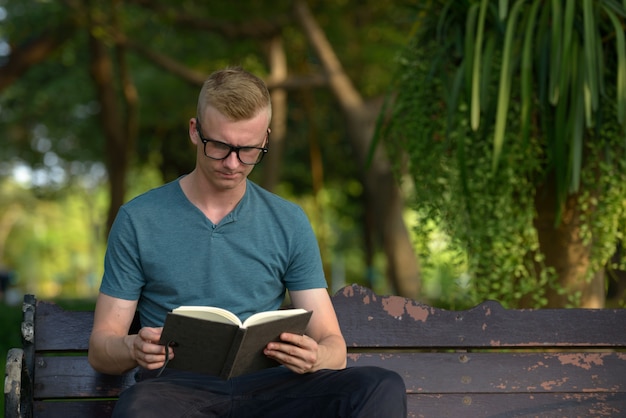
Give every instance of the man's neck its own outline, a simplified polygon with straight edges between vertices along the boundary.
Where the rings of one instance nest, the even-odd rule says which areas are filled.
[[[197,172],[193,171],[188,175],[184,177],[180,180],[180,185],[185,195],[191,203],[198,207],[212,223],[217,224],[235,208],[244,195],[246,190],[246,181],[242,182],[240,187],[232,189],[225,189],[217,190],[207,182],[203,182]]]

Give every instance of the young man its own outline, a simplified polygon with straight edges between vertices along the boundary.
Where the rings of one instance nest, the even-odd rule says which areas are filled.
[[[346,369],[346,347],[327,290],[316,240],[306,216],[299,207],[264,190],[247,179],[255,164],[261,161],[269,146],[271,107],[269,92],[262,80],[239,68],[228,68],[211,74],[200,92],[196,117],[189,120],[189,136],[196,149],[196,167],[191,173],[134,199],[121,208],[112,228],[105,258],[105,270],[97,302],[88,358],[95,370],[110,374],[120,374],[137,366],[141,366],[140,382],[123,392],[113,414],[120,417],[293,416],[374,416],[397,417],[407,415],[404,383],[398,374],[383,369],[364,367]],[[293,306],[314,312],[305,335],[282,333],[280,342],[270,342],[264,352],[283,366],[226,380],[206,375],[166,369],[160,376],[154,377],[165,361],[165,347],[158,344],[167,312],[180,305],[213,305],[231,310],[243,319],[254,313],[279,308],[287,290]],[[137,309],[143,327],[137,334],[128,335],[128,330]],[[177,354],[170,346],[168,353],[171,358]]]

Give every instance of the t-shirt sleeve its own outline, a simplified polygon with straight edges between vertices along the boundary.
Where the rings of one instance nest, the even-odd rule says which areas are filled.
[[[104,262],[104,274],[100,288],[101,292],[113,297],[129,300],[138,300],[145,283],[140,263],[137,236],[132,220],[123,205],[117,215],[110,232]]]

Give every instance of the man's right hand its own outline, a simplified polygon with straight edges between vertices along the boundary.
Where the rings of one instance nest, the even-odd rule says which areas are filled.
[[[162,331],[162,327],[155,328],[149,327],[143,327],[137,335],[128,335],[130,355],[141,367],[150,370],[161,368],[164,364],[166,359],[165,352],[165,346],[159,344]],[[175,356],[172,348],[168,346],[169,352],[169,360]]]

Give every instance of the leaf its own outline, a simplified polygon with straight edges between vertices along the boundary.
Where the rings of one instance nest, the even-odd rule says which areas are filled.
[[[468,184],[467,163],[465,148],[465,139],[462,135],[457,141],[457,161],[459,168],[459,179],[462,192],[466,196],[467,208],[469,214],[472,210],[471,197]],[[446,137],[450,139],[453,129],[454,121],[458,104],[463,77],[463,69],[461,66],[457,71],[455,76],[453,85],[450,96],[448,100],[448,111]]]
[[[481,72],[480,95],[481,109],[489,109],[490,105],[491,92],[488,90],[491,83],[494,51],[496,43],[496,38],[498,35],[491,32],[486,40],[483,55],[483,63]]]
[[[593,0],[583,0],[584,39],[584,53],[586,73],[585,98],[586,102],[585,106],[586,126],[590,128],[594,126],[592,113],[597,109],[598,103],[598,96],[597,51],[596,52],[597,44],[594,17],[593,4]]]
[[[551,158],[556,184],[556,198],[557,202],[556,213],[555,226],[561,222],[562,212],[567,195],[568,189],[568,170],[570,159],[570,155],[568,152],[567,139],[572,131],[573,121],[569,114],[570,106],[570,101],[572,93],[571,88],[562,90],[562,97],[555,107],[555,114],[552,133],[548,135],[548,143],[551,150]]]
[[[459,104],[459,100],[461,88],[463,77],[463,68],[459,67],[456,73],[454,78],[454,82],[449,96],[447,100],[447,117],[446,138],[451,138],[451,133],[454,129],[453,128],[455,121]]]
[[[530,111],[532,104],[532,74],[533,76],[532,54],[534,46],[533,41],[534,30],[536,23],[538,10],[542,0],[535,0],[531,8],[530,15],[526,25],[522,54],[522,58],[520,71],[521,79],[521,114],[522,140],[527,143],[530,133]]]
[[[576,0],[567,0],[565,9],[563,29],[563,46],[564,50],[568,50],[573,38],[574,23]]]
[[[512,9],[507,23],[503,51],[498,100],[496,115],[492,165],[492,171],[495,173],[500,156],[505,134],[511,87],[512,67],[512,50],[517,17],[525,0],[518,0],[515,4]]]
[[[571,78],[572,102],[569,121],[571,124],[571,131],[569,135],[571,139],[570,148],[570,181],[569,192],[574,193],[578,192],[580,184],[582,165],[583,135],[584,129],[584,111],[583,98],[580,93],[582,89],[582,77],[577,65],[571,67],[573,73]],[[574,45],[572,52],[572,64],[579,60],[578,48]]]
[[[559,99],[559,93],[562,58],[563,50],[562,31],[562,19],[561,0],[552,0],[551,48],[551,52],[549,86],[549,100],[552,105],[555,105]]]
[[[508,11],[508,6],[509,0],[500,0],[499,3],[499,17],[500,21],[504,21],[507,17]]]
[[[572,46],[574,27],[574,21],[576,0],[567,0],[565,11],[565,17],[563,26],[562,47],[562,68],[569,74],[574,66],[579,66],[578,59],[572,59]],[[562,74],[560,78],[560,90],[566,89],[569,82],[571,80],[569,76]],[[582,91],[582,87],[581,89],[578,91]]]
[[[613,12],[622,17],[626,17],[626,0],[623,0],[623,6],[616,0],[602,0],[602,2],[603,6],[608,8],[612,10]]]
[[[617,78],[616,82],[617,88],[617,118],[619,123],[624,127],[626,127],[626,42],[623,28],[619,20],[611,10],[605,7],[604,9],[611,21],[615,29],[616,39],[617,61]]]
[[[538,23],[536,29],[535,41],[533,46],[537,51],[538,60],[536,66],[536,70],[538,81],[537,93],[539,100],[541,106],[547,106],[549,69],[550,57],[550,34],[549,26],[550,16],[548,7],[541,7],[541,11]]]
[[[479,4],[472,4],[468,10],[466,22],[465,47],[465,57],[463,65],[465,69],[465,78],[467,85],[467,93],[470,98],[472,94],[472,74],[475,44],[475,36],[478,12],[479,8]]]
[[[476,31],[472,76],[471,116],[471,128],[475,131],[477,130],[480,124],[480,114],[481,110],[480,95],[480,66],[482,59],[482,48],[485,22],[488,3],[488,0],[482,0],[480,6],[477,33]]]
[[[573,131],[571,135],[570,154],[571,170],[571,177],[569,191],[571,193],[577,193],[579,190],[582,167],[582,151],[583,147],[584,115],[582,95],[577,95],[574,103],[575,107],[572,119],[573,127]]]
[[[454,0],[450,0],[445,4],[437,23],[436,34],[437,32],[437,38],[440,39],[444,38],[445,31],[444,28],[446,27],[447,23],[447,19],[449,16],[448,11],[450,8]]]

